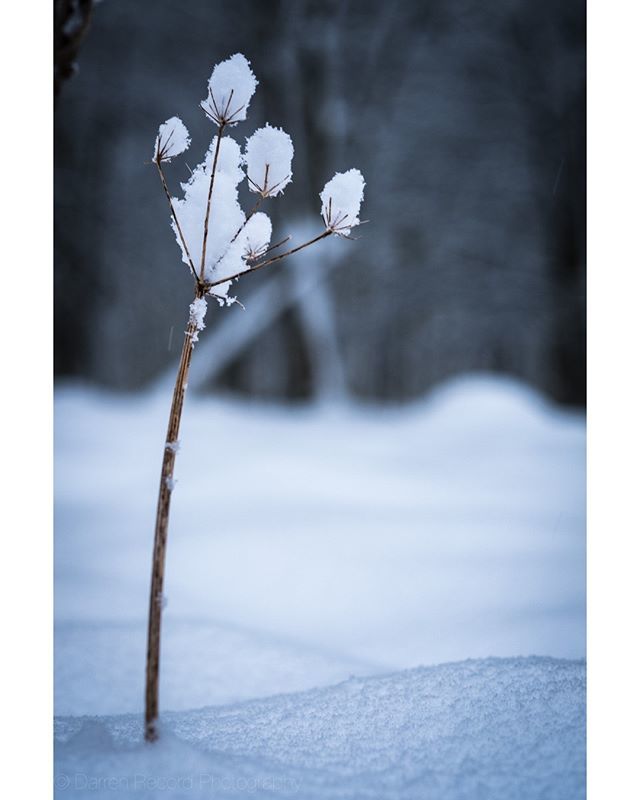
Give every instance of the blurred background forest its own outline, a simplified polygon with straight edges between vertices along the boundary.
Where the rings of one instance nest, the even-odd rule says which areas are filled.
[[[103,0],[55,0],[56,105],[55,124],[55,377],[77,378],[125,391],[149,386],[175,367],[192,287],[169,225],[166,201],[150,161],[158,125],[173,114],[183,118],[193,137],[192,148],[167,170],[175,194],[203,153],[214,131],[198,107],[214,64],[238,51],[247,55],[260,82],[247,119],[230,133],[241,141],[267,121],[290,132],[295,148],[293,184],[266,209],[274,218],[275,238],[321,228],[319,192],[333,174],[357,165],[367,181],[359,242],[337,241],[240,282],[235,293],[247,308],[211,309],[193,369],[197,386],[272,399],[347,396],[387,402],[413,399],[452,374],[482,370],[516,375],[561,403],[579,406],[585,403],[585,9],[583,0],[396,0]]]

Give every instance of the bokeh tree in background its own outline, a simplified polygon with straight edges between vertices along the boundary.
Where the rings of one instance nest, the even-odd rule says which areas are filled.
[[[326,264],[302,260],[277,276],[256,275],[240,294],[250,313],[232,307],[210,315],[198,366],[200,386],[274,398],[301,398],[333,393],[392,402],[418,397],[449,375],[484,369],[518,376],[563,403],[582,405],[585,398],[585,11],[583,2],[443,0],[389,2],[356,0],[187,0],[159,0],[131,3],[108,0],[93,6],[91,26],[75,56],[80,69],[60,90],[55,118],[55,359],[57,376],[82,378],[119,389],[137,389],[157,379],[176,358],[182,331],[173,328],[190,299],[169,225],[159,226],[167,202],[158,191],[149,148],[158,120],[177,112],[190,129],[203,88],[191,76],[208,74],[214,63],[240,50],[260,66],[262,86],[253,111],[257,122],[284,126],[297,144],[289,206],[298,209],[297,231],[317,217],[320,201],[313,191],[328,173],[347,168],[356,156],[368,183],[363,216],[371,220],[357,246],[326,255]],[[170,177],[176,186],[194,165],[177,160]],[[276,239],[292,231],[279,226],[278,207],[272,206]],[[143,289],[150,280],[155,284],[151,301]],[[196,153],[208,144],[193,137]]]

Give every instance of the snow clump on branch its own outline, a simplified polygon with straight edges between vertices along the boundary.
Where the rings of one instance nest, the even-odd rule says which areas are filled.
[[[214,68],[208,84],[208,97],[202,101],[201,106],[209,118],[219,126],[227,124],[234,125],[246,119],[248,107],[258,82],[246,58],[240,54],[235,54],[228,59],[218,64]]]
[[[245,229],[244,243],[245,247],[244,254],[249,260],[255,260],[265,253],[269,246],[272,233],[272,224],[268,215],[262,212],[257,212],[247,222]]]
[[[230,265],[230,243],[236,233],[245,224],[245,216],[238,201],[238,192],[235,180],[227,174],[216,170],[216,175],[212,190],[208,216],[209,220],[207,246],[204,267],[204,280],[210,284],[226,275],[231,275],[246,269],[246,265],[238,258]],[[183,184],[184,198],[173,200],[176,213],[179,218],[187,249],[183,245],[178,235],[176,221],[172,222],[177,239],[182,251],[183,261],[189,265],[189,254],[196,265],[200,264],[203,240],[203,222],[206,215],[208,198],[211,179],[209,172],[198,168],[193,173],[189,181]]]
[[[190,324],[194,325],[195,329],[191,337],[192,343],[193,344],[198,341],[198,334],[206,327],[204,321],[207,309],[207,303],[205,298],[195,298],[189,307],[190,314],[189,319]]]
[[[337,173],[325,186],[320,195],[322,202],[322,215],[328,229],[339,235],[348,236],[352,228],[360,224],[359,216],[360,208],[364,195],[365,180],[359,170],[352,169],[344,173]]]
[[[180,118],[174,116],[160,125],[156,139],[154,151],[154,161],[159,160],[169,162],[174,157],[184,152],[190,146],[191,140],[188,130]]]
[[[187,180],[181,184],[183,197],[172,197],[167,185],[162,165],[186,150],[190,143],[189,131],[178,117],[172,117],[160,126],[156,140],[154,156],[170,206],[171,222],[185,264],[189,267],[201,298],[204,293],[227,305],[237,301],[228,294],[234,280],[244,273],[255,270],[291,255],[334,233],[345,237],[360,222],[358,216],[363,197],[364,179],[357,169],[337,174],[326,185],[321,195],[325,230],[315,237],[284,252],[278,251],[290,236],[271,247],[272,225],[269,216],[258,209],[261,203],[282,193],[292,179],[293,142],[283,129],[266,124],[247,139],[244,154],[236,140],[223,134],[225,128],[245,119],[250,102],[258,83],[246,58],[239,53],[214,66],[208,86],[208,98],[201,103],[208,117],[218,125],[218,131],[211,142],[202,162],[196,166]],[[249,189],[259,194],[252,212],[245,214],[239,202],[239,186],[246,177]],[[203,300],[196,308],[207,308]],[[277,251],[267,258],[266,254],[273,250]]]
[[[279,128],[268,125],[256,131],[247,141],[245,153],[245,160],[249,185],[251,190],[260,194],[264,197],[272,197],[282,193],[292,179],[291,165],[294,153],[293,143],[289,135]]]

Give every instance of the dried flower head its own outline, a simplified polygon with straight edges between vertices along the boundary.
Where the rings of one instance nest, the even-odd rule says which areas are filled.
[[[209,118],[219,126],[234,125],[246,119],[249,104],[258,83],[245,56],[238,53],[215,66],[208,83],[208,97],[201,102],[201,106]]]
[[[327,229],[336,234],[348,237],[352,228],[360,224],[359,214],[364,195],[365,180],[359,170],[352,169],[344,173],[337,173],[325,186],[320,195],[322,202],[321,213]]]
[[[153,160],[156,162],[170,162],[172,158],[186,151],[191,143],[191,139],[188,130],[180,118],[174,116],[160,125],[155,143]]]
[[[292,179],[291,165],[294,153],[293,143],[289,135],[281,129],[268,125],[258,130],[247,140],[245,151],[245,160],[249,185],[250,189],[264,197],[272,197],[282,193]]]
[[[253,214],[248,220],[244,229],[244,256],[247,260],[254,261],[263,255],[269,247],[272,233],[272,224],[268,215],[262,212],[258,212]]]

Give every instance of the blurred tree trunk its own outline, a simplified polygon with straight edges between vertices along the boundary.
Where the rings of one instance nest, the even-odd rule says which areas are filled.
[[[76,60],[79,49],[89,27],[92,9],[92,0],[54,0],[54,98],[59,96],[63,82],[72,76],[76,70]]]
[[[566,403],[584,403],[584,160],[584,4],[579,0],[511,0],[419,3],[400,0],[253,0],[126,3],[111,1],[94,7],[91,47],[83,48],[81,73],[63,91],[64,113],[56,116],[56,371],[123,389],[139,388],[156,378],[172,359],[170,331],[189,299],[189,289],[154,177],[145,163],[159,121],[177,113],[195,136],[191,151],[171,169],[170,182],[177,189],[210,141],[197,107],[201,88],[215,61],[237,51],[248,54],[260,79],[249,126],[236,132],[240,140],[268,120],[290,132],[295,145],[294,180],[282,200],[269,209],[278,236],[290,233],[290,224],[319,214],[318,192],[333,173],[358,165],[367,180],[363,216],[370,221],[357,245],[344,247],[344,268],[334,270],[315,296],[298,303],[299,287],[289,285],[294,301],[279,299],[273,314],[264,310],[273,286],[256,298],[260,335],[246,335],[233,363],[210,375],[218,386],[253,395],[298,398],[343,379],[329,376],[344,363],[344,382],[357,397],[398,401],[417,397],[448,376],[474,369],[511,373]],[[86,24],[89,3],[56,2],[56,73],[68,75]],[[272,278],[259,275],[239,293],[245,300]],[[148,316],[140,313],[142,285],[154,285]],[[223,312],[213,319],[202,349],[218,324],[233,330]]]

